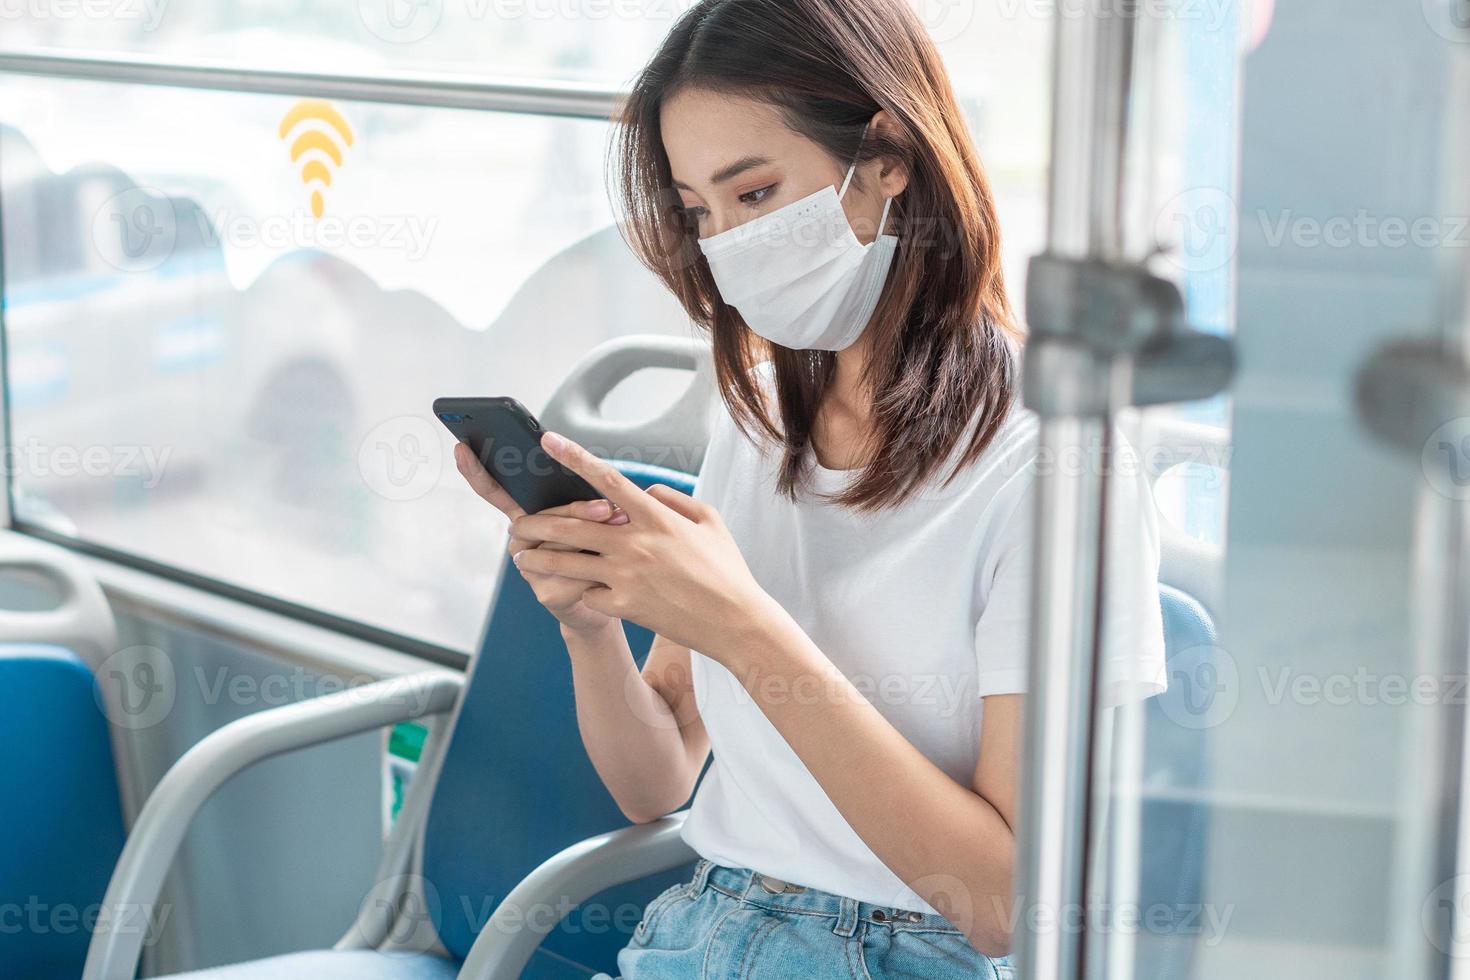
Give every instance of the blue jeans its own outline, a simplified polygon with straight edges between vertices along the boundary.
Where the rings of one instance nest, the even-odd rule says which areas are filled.
[[[799,977],[803,980],[959,980],[1010,980],[1015,975],[1008,959],[991,959],[975,950],[961,932],[941,916],[893,909],[777,881],[747,869],[732,869],[701,860],[691,881],[668,888],[649,903],[628,945],[618,955],[617,963],[623,980],[671,980]]]

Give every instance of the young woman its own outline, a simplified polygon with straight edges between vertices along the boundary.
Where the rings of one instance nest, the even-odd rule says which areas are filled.
[[[704,976],[979,977],[1008,975],[1022,694],[1025,687],[1035,421],[1017,406],[1018,333],[1002,281],[997,217],[988,184],[935,47],[904,0],[703,0],[683,15],[635,84],[621,121],[616,161],[630,244],[712,338],[720,397],[694,499],[661,487],[644,493],[576,444],[547,433],[543,446],[609,499],[524,515],[462,446],[456,462],[477,491],[511,518],[510,552],[540,600],[559,620],[573,666],[580,731],[600,776],[629,819],[648,822],[685,804],[712,749],[714,760],[695,796],[683,834],[701,857],[695,877],[655,898],[618,963],[628,980]],[[1109,684],[1162,689],[1156,523],[1137,469],[1114,493],[1116,573],[1108,592]],[[641,673],[624,639],[623,618],[658,634]]]

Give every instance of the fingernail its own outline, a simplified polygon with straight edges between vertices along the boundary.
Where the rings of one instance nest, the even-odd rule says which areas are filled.
[[[522,552],[517,552],[512,555],[513,563],[519,568],[522,556]]]
[[[554,432],[546,432],[544,439],[545,446],[548,450],[555,453],[560,452],[566,447],[566,440]]]
[[[629,522],[629,517],[626,512],[620,510],[617,514],[612,517],[607,523],[614,525],[621,525]]]
[[[611,505],[609,501],[605,500],[599,500],[591,503],[589,507],[590,516],[595,519],[605,519],[611,515]]]

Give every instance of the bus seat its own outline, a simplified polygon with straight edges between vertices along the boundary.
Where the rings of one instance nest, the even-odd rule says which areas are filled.
[[[549,856],[588,837],[629,825],[602,785],[583,748],[576,721],[569,662],[556,623],[506,557],[480,648],[468,668],[463,692],[449,720],[443,750],[423,755],[411,794],[421,790],[428,798],[427,816],[411,817],[407,802],[399,822],[418,839],[412,873],[391,884],[386,904],[400,910],[386,938],[365,939],[362,915],[334,950],[292,954],[175,976],[175,980],[241,980],[301,976],[409,980],[454,976],[478,933],[510,890]],[[605,447],[629,455],[674,453],[673,463],[695,459],[704,446],[689,433],[706,431],[697,413],[714,393],[706,346],[690,340],[647,334],[610,341],[589,352],[540,413],[543,424],[594,449]],[[650,897],[693,871],[684,869],[615,888],[569,913],[522,974],[526,978],[584,977],[611,966]],[[656,418],[623,425],[604,416],[603,403],[619,384],[646,368],[685,369],[692,375],[691,385]],[[659,482],[692,493],[693,475],[643,460],[614,460],[621,471],[644,489]],[[640,663],[651,645],[651,633],[631,624],[625,628]]]
[[[116,626],[102,589],[78,556],[52,544],[8,534],[0,547],[0,713],[11,736],[0,759],[0,789],[6,802],[0,813],[0,838],[7,845],[0,861],[0,960],[5,974],[39,979],[78,977],[90,938],[89,923],[101,904],[110,873],[123,845],[125,808],[115,761],[120,734],[107,720],[117,704],[95,674],[116,646]]]
[[[465,957],[497,902],[548,857],[576,842],[630,824],[604,788],[583,747],[575,713],[570,665],[556,620],[540,606],[525,579],[508,566],[500,580],[482,648],[474,662],[439,778],[424,840],[423,880],[432,891],[428,905],[438,936],[452,955]],[[618,950],[627,943],[647,901],[664,888],[691,875],[693,866],[607,891],[567,915],[547,937],[523,976],[540,980],[586,976],[612,967]],[[641,487],[663,484],[692,493],[694,477],[648,464],[619,462],[619,469]],[[641,665],[652,640],[651,632],[626,623],[629,643]]]
[[[6,802],[0,810],[0,839],[6,843],[0,862],[0,908],[15,918],[0,928],[0,959],[6,975],[42,980],[70,980],[80,975],[90,934],[85,922],[100,906],[111,870],[123,846],[124,826],[106,719],[99,707],[102,698],[91,669],[76,652],[56,645],[0,644],[0,711],[10,734],[0,766],[0,793]]]
[[[423,841],[422,891],[439,940],[450,954],[463,959],[501,900],[543,861],[570,845],[629,824],[603,786],[583,747],[576,719],[569,663],[557,624],[506,559],[481,647],[471,669],[440,769]],[[620,471],[643,489],[659,483],[691,493],[708,432],[707,411],[715,391],[708,343],[695,339],[646,334],[615,338],[592,349],[568,375],[539,414],[544,428],[564,434],[602,456],[612,456]],[[692,874],[692,865],[605,891],[568,913],[545,939],[522,975],[536,980],[587,975],[612,968],[618,950],[627,943],[647,901],[664,888]],[[669,402],[652,417],[625,422],[604,412],[610,394],[636,375],[654,385],[653,396]],[[641,666],[653,635],[638,625],[624,624],[630,647]],[[671,391],[667,379],[639,373],[651,368],[680,371],[690,377],[686,388]]]
[[[480,649],[471,663],[463,692],[451,718],[449,742],[432,763],[426,753],[417,778],[431,781],[432,800],[422,835],[420,865],[391,903],[402,907],[386,941],[377,949],[343,948],[290,954],[173,976],[173,980],[269,980],[307,976],[319,980],[432,980],[453,977],[500,899],[549,855],[588,837],[629,824],[602,785],[583,748],[575,716],[569,663],[557,624],[506,558]],[[584,978],[611,964],[635,927],[645,902],[690,869],[621,887],[570,913],[523,974],[524,978]],[[619,469],[642,488],[661,483],[691,493],[692,476],[644,463],[618,462]],[[640,663],[651,642],[651,633],[631,624],[625,629]],[[600,908],[616,912],[609,921],[599,914]]]

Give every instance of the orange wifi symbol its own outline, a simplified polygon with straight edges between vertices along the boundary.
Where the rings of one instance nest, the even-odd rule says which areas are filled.
[[[279,128],[279,138],[285,142],[294,131],[300,130],[290,148],[292,162],[300,165],[302,182],[312,189],[311,198],[312,213],[318,219],[323,216],[325,205],[323,191],[332,185],[334,171],[340,169],[344,161],[344,150],[355,143],[352,128],[340,112],[328,102],[320,100],[304,100],[295,104],[281,121]]]

